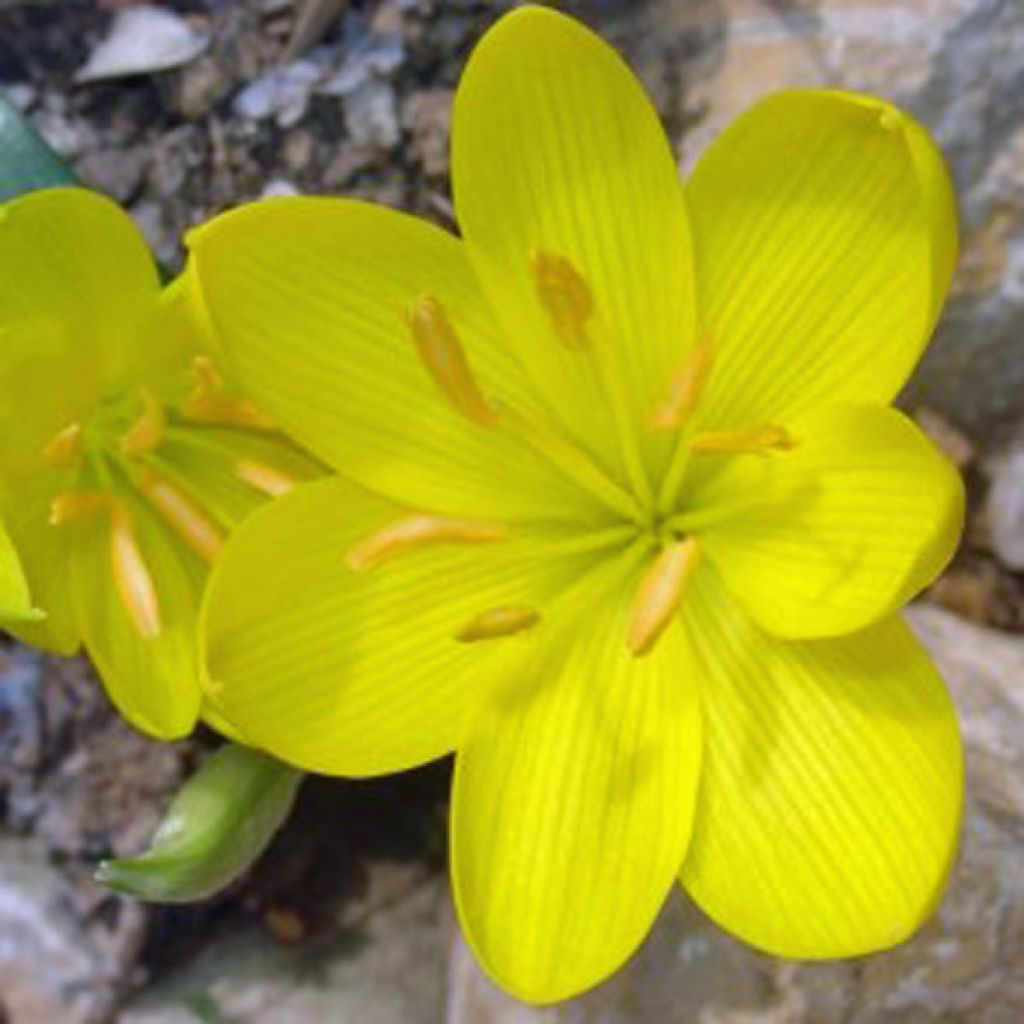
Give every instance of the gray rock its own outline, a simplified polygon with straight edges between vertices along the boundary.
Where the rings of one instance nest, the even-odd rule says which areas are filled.
[[[445,952],[449,927],[447,890],[442,880],[433,874],[424,875],[422,868],[382,863],[372,869],[367,893],[359,905],[348,904],[336,936],[295,947],[282,946],[256,930],[234,934],[206,950],[199,958],[141,996],[121,1013],[119,1024],[192,1024],[198,1020],[230,1021],[234,1024],[310,1024],[314,1022],[350,1022],[362,1024],[436,1024],[443,1019]]]
[[[670,899],[652,935],[631,964],[599,989],[559,1007],[528,1008],[503,995],[484,977],[461,941],[456,939],[451,960],[448,1024],[867,1024],[1010,1024],[1024,1019],[1024,749],[1024,639],[970,625],[939,609],[923,606],[912,610],[911,621],[942,667],[957,704],[967,752],[968,794],[961,856],[947,896],[936,918],[908,943],[888,953],[845,963],[805,964],[783,962],[756,953],[718,930],[678,893]]]
[[[991,482],[985,506],[986,521],[991,546],[1004,565],[1014,570],[1024,571],[1024,447],[1018,445],[990,461],[989,470]]]
[[[344,99],[345,125],[350,138],[355,147],[386,150],[396,145],[401,136],[394,90],[389,83],[371,78]]]

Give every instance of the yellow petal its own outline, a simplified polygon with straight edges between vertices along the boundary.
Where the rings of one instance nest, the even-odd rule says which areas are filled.
[[[526,7],[505,16],[483,38],[471,56],[459,86],[454,106],[452,169],[457,216],[484,287],[532,381],[575,436],[616,467],[621,479],[631,474],[630,452],[645,444],[649,461],[664,453],[660,439],[646,434],[645,423],[693,341],[694,299],[689,230],[677,168],[657,114],[638,80],[610,47],[576,21],[543,7]]]
[[[858,95],[809,89],[780,92],[765,99],[731,124],[698,162],[687,189],[694,234],[702,328],[716,339],[716,365],[699,414],[704,422],[744,428],[765,420],[784,418],[829,402],[892,400],[922,352],[947,291],[956,252],[956,213],[943,159],[923,128],[886,101]]]
[[[761,632],[740,613],[710,572],[701,576],[684,617],[701,663],[705,734],[705,754],[694,839],[681,876],[684,887],[719,925],[762,950],[793,958],[848,957],[887,948],[908,937],[936,909],[956,848],[962,796],[961,750],[953,709],[943,684],[919,643],[896,616],[847,639],[780,641]]]
[[[11,461],[12,455],[36,454],[61,429],[79,418],[105,389],[124,377],[127,351],[134,342],[139,323],[159,294],[156,270],[143,239],[128,215],[106,198],[82,189],[53,189],[34,192],[0,206],[0,426],[0,468]]]
[[[690,833],[698,778],[701,745],[697,682],[680,629],[671,627],[650,655],[636,659],[626,648],[631,585],[610,590],[580,586],[575,604],[549,625],[544,640],[509,675],[508,682],[475,725],[471,739],[458,751],[451,824],[453,886],[463,930],[486,971],[505,989],[528,1001],[548,1002],[572,996],[603,980],[626,960],[646,935],[681,865]]]
[[[13,542],[2,520],[0,520],[0,622],[38,620],[42,613],[34,607],[22,565]]]
[[[463,738],[464,718],[489,680],[488,659],[517,637],[468,644],[457,635],[479,612],[503,606],[535,607],[543,614],[548,597],[569,579],[580,559],[533,557],[533,547],[515,537],[486,544],[439,544],[405,552],[368,571],[354,572],[345,559],[354,548],[405,513],[337,477],[305,484],[259,510],[231,537],[212,574],[204,608],[202,628],[208,686],[214,707],[253,744],[308,770],[358,777],[401,770],[446,754]]]
[[[964,511],[964,487],[957,470],[907,416],[887,406],[833,406],[795,419],[786,426],[794,446],[785,451],[723,458],[722,466],[691,495],[694,522],[701,549],[716,565],[731,593],[766,630],[784,636],[827,636],[856,630],[894,611],[932,581],[951,558],[961,533]]]
[[[155,591],[157,632],[147,637],[128,611],[112,577],[111,516],[104,512],[61,528],[71,535],[70,583],[72,599],[84,643],[113,703],[124,717],[142,731],[162,740],[176,738],[191,732],[197,718],[201,700],[196,643],[196,620],[206,572],[205,565],[146,507],[125,490],[117,496],[130,520],[138,548]]]
[[[580,491],[505,431],[471,422],[431,376],[419,355],[408,314],[425,296],[441,304],[446,321],[465,347],[469,363],[485,397],[527,412],[532,408],[521,372],[499,338],[460,243],[442,230],[397,212],[352,201],[296,198],[255,204],[222,216],[197,232],[192,243],[197,278],[221,344],[244,391],[312,453],[368,487],[407,505],[479,516],[570,515],[583,501]]]

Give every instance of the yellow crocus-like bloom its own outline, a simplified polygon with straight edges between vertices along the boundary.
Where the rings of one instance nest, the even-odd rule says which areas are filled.
[[[209,349],[202,314],[193,314],[180,283],[161,288],[154,260],[130,218],[109,200],[81,188],[36,191],[0,206],[0,510],[6,530],[0,538],[0,625],[28,642],[66,655],[84,643],[119,711],[137,727],[159,738],[179,737],[191,730],[201,709],[195,623],[209,565],[230,529],[269,495],[314,474],[314,465],[282,438],[269,432],[272,423],[252,403],[227,389]],[[212,724],[227,727],[207,708]]]
[[[542,1002],[570,996],[605,978],[639,945],[675,879],[720,925],[762,949],[793,957],[843,957],[885,948],[907,937],[935,907],[954,854],[961,800],[961,754],[952,705],[929,659],[895,612],[938,573],[956,546],[964,504],[958,475],[908,418],[889,406],[927,342],[948,286],[956,250],[954,207],[943,161],[921,127],[882,99],[806,89],[769,96],[720,135],[684,187],[651,103],[617,54],[567,16],[527,6],[501,19],[472,54],[454,102],[453,179],[461,239],[404,214],[345,200],[295,198],[252,205],[214,220],[191,239],[197,281],[240,382],[289,432],[343,475],[301,487],[254,516],[233,538],[212,578],[203,625],[210,693],[247,739],[310,771],[359,776],[400,770],[457,751],[451,826],[452,884],[466,936],[490,975],[517,996]]]

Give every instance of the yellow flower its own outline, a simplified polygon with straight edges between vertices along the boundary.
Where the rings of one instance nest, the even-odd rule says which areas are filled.
[[[161,289],[155,265],[131,219],[111,202],[87,190],[68,188],[34,192],[0,206],[0,508],[7,531],[0,539],[0,625],[28,642],[65,654],[84,643],[119,711],[138,728],[163,739],[180,736],[193,727],[201,705],[195,629],[201,590],[227,531],[266,497],[312,475],[312,464],[284,440],[266,432],[270,422],[253,404],[226,390],[180,284]]]
[[[453,884],[463,929],[488,972],[513,994],[540,1002],[574,995],[614,971],[641,942],[675,878],[720,925],[766,951],[799,958],[857,955],[902,941],[935,907],[953,856],[962,793],[957,725],[942,681],[895,611],[939,572],[956,544],[964,505],[959,477],[908,418],[888,406],[925,346],[948,285],[956,249],[953,202],[942,160],[921,128],[885,101],[835,91],[792,91],[770,96],[721,134],[683,188],[653,107],[619,57],[585,29],[554,11],[525,7],[501,19],[473,53],[454,102],[453,177],[461,240],[410,216],[352,201],[296,198],[248,206],[201,228],[192,241],[197,280],[240,381],[295,437],[344,475],[302,487],[254,516],[232,540],[211,580],[204,630],[210,690],[249,740],[312,771],[358,776],[403,769],[457,750],[451,825]]]

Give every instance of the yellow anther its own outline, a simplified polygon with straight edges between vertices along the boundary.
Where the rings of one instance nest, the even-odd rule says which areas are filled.
[[[421,547],[445,543],[468,544],[486,543],[505,539],[508,535],[507,527],[499,523],[425,515],[414,515],[389,524],[370,536],[350,550],[345,557],[346,564],[355,572],[366,572],[397,555]]]
[[[195,356],[192,366],[194,382],[193,390],[182,406],[181,411],[186,418],[195,422],[213,425],[234,426],[264,431],[276,429],[276,423],[250,400],[225,393],[225,381],[211,359],[206,356]]]
[[[298,479],[277,468],[252,459],[242,459],[235,464],[235,471],[238,477],[253,488],[271,497],[277,497],[289,492],[299,483]]]
[[[665,431],[678,429],[686,422],[696,407],[703,393],[711,372],[714,360],[714,350],[710,340],[701,340],[694,348],[673,375],[667,396],[651,413],[649,425],[652,430]]]
[[[148,389],[139,388],[142,407],[140,414],[120,440],[120,452],[128,456],[139,456],[154,450],[162,441],[166,428],[166,416],[163,406]]]
[[[129,618],[141,636],[149,640],[157,637],[161,631],[161,623],[158,599],[154,582],[144,558],[129,513],[120,503],[114,503],[111,507],[111,562],[116,591]]]
[[[639,657],[650,652],[678,609],[685,591],[687,583],[698,561],[698,547],[693,537],[673,543],[662,550],[641,580],[635,597],[628,630],[627,645],[633,655]]]
[[[468,643],[518,634],[535,626],[540,620],[540,614],[534,608],[515,606],[502,606],[483,611],[470,620],[456,635],[457,640]]]
[[[148,470],[136,476],[135,483],[139,490],[149,501],[164,520],[200,557],[209,562],[214,560],[224,542],[224,535],[220,529],[200,508],[190,497],[162,476]]]
[[[765,424],[753,428],[725,431],[711,432],[694,437],[689,443],[691,451],[700,454],[736,454],[761,453],[772,450],[785,450],[793,447],[795,443],[790,434],[782,427],[770,424]]]
[[[462,414],[480,426],[490,426],[496,421],[497,413],[479,390],[467,360],[463,346],[441,302],[433,296],[425,295],[416,300],[407,312],[407,324],[421,360],[433,381]]]
[[[82,428],[80,423],[74,421],[62,429],[43,447],[43,456],[50,465],[57,469],[66,469],[73,468],[77,463],[82,453]]]
[[[541,249],[536,249],[531,253],[530,264],[537,296],[547,315],[553,329],[560,340],[568,348],[576,350],[588,348],[590,341],[586,330],[594,312],[593,296],[585,279],[569,260]]]
[[[54,497],[50,504],[49,523],[55,526],[77,521],[100,512],[110,509],[112,500],[109,494],[98,492],[65,492]]]

